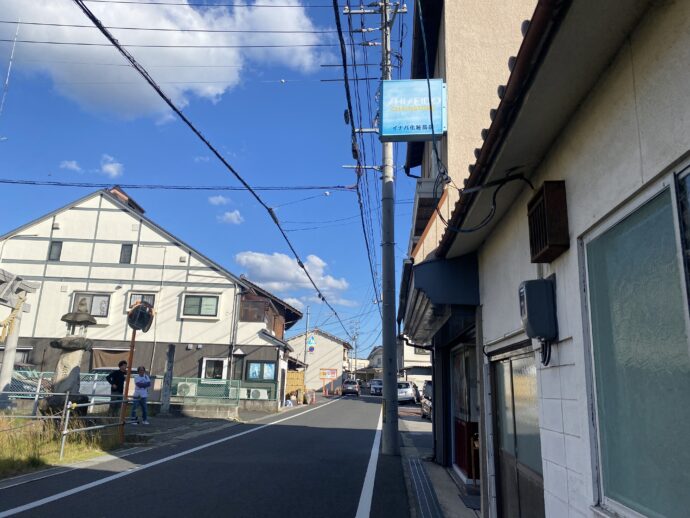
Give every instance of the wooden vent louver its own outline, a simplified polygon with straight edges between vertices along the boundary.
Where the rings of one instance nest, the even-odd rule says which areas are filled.
[[[568,222],[565,185],[565,181],[546,181],[528,203],[528,214],[531,263],[550,263],[568,249],[570,244]]]

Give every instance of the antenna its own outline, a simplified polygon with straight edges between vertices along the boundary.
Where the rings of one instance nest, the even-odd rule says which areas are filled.
[[[3,89],[2,97],[0,101],[0,119],[3,112],[8,90],[15,50],[21,21],[18,20],[10,55],[7,73],[4,84]],[[0,136],[0,141],[6,141],[8,137]]]

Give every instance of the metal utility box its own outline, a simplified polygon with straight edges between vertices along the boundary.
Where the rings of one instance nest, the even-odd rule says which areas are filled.
[[[526,333],[529,338],[537,339],[548,342],[556,340],[558,335],[557,319],[554,282],[549,279],[523,281],[519,288],[519,298],[521,319]]]

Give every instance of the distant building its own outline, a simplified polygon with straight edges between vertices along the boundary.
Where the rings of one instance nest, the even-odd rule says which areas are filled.
[[[322,370],[333,370],[337,373],[332,387],[337,388],[341,386],[344,374],[350,371],[349,352],[353,349],[350,343],[336,336],[317,328],[306,333],[302,333],[286,340],[293,350],[289,355],[307,364],[305,376],[305,384],[307,389],[322,389],[323,383],[321,378]]]
[[[383,346],[375,346],[370,352],[367,358],[369,364],[368,365],[369,368],[381,370],[382,368]]]
[[[406,345],[404,340],[398,340],[397,360],[398,368],[398,378],[413,382],[421,388],[424,382],[432,379],[432,371],[431,350],[425,348]]]

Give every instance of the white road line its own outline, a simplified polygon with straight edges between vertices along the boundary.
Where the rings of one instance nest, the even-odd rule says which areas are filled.
[[[295,418],[316,410],[323,408],[341,399],[338,398],[310,409],[261,426],[207,443],[201,445],[167,457],[139,466],[134,467],[127,471],[122,472],[55,494],[27,504],[0,512],[0,518],[4,518],[10,516],[36,508],[44,505],[110,482],[141,471],[179,458],[231,440]],[[380,432],[377,431],[377,437]]]
[[[367,469],[359,502],[355,518],[369,518],[370,514],[375,480],[381,436],[382,424],[382,411],[381,411],[378,422]]]
[[[61,475],[76,470],[89,468],[103,463],[125,458],[128,456],[144,452],[153,449],[153,447],[143,448],[145,447],[135,447],[124,451],[118,455],[108,455],[102,456],[99,462],[95,463],[98,458],[80,462],[76,465],[72,466],[59,467],[28,475],[21,475],[17,477],[6,479],[2,482],[8,483],[15,479],[20,481],[0,487],[0,491],[6,490],[12,488],[22,485],[46,479],[51,477]]]

